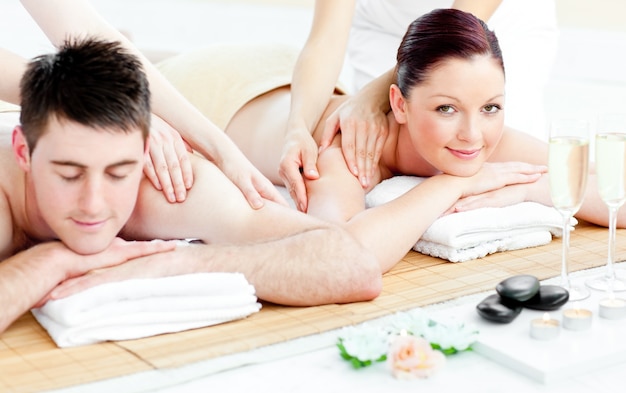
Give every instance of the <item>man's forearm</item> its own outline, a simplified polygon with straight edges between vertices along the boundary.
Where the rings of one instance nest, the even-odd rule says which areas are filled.
[[[39,245],[17,254],[5,260],[0,263],[0,307],[2,311],[0,315],[0,333],[4,331],[7,327],[23,314],[29,310],[60,282],[64,279],[64,273],[59,265],[63,261],[54,261],[55,248],[60,244],[48,243]]]
[[[257,296],[264,300],[284,305],[303,306],[372,300],[381,292],[382,280],[379,264],[372,254],[367,251],[343,230],[333,227],[309,230],[280,239],[240,246],[228,245],[202,245],[183,248],[176,252],[191,253],[185,260],[195,260],[193,271],[212,271],[241,272],[256,289]]]
[[[378,261],[345,231],[329,225],[323,225],[277,239],[239,245],[220,243],[179,246],[174,251],[141,257],[108,269],[101,269],[98,274],[84,275],[72,280],[71,285],[55,292],[58,297],[64,297],[97,285],[127,279],[161,277],[204,272],[241,272],[255,288],[257,297],[273,303],[295,306],[304,306],[372,300],[379,295],[382,285],[382,277]]]

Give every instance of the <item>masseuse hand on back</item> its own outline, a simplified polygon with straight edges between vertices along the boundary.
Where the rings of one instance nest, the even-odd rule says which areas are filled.
[[[342,149],[346,163],[352,174],[357,177],[364,188],[368,187],[375,167],[380,159],[384,143],[388,134],[388,127],[386,115],[379,110],[369,110],[367,106],[361,105],[357,99],[351,99],[342,104],[326,121],[319,147],[307,128],[291,129],[287,135],[280,164],[279,174],[299,210],[306,212],[308,204],[304,179],[314,180],[320,177],[317,168],[317,157],[322,150],[328,147],[337,133],[341,131]],[[370,100],[365,100],[365,104],[371,104]]]
[[[185,142],[178,132],[157,116],[153,114],[152,119],[148,150],[143,172],[157,190],[161,190],[168,201],[172,203],[183,202],[186,198],[186,194],[193,184],[193,173],[190,161],[188,156],[192,151],[191,147]]]
[[[191,147],[176,130],[158,116],[153,115],[149,143],[149,150],[143,172],[156,188],[162,191],[168,201],[172,203],[185,201],[188,190],[193,186],[193,172],[189,157],[193,152]],[[221,161],[212,160],[240,190],[251,206],[256,209],[260,208],[264,205],[263,198],[285,205],[287,203],[270,181],[234,146],[231,152],[224,148],[220,151],[221,155]]]
[[[320,150],[327,148],[332,142],[336,133],[341,132],[341,146],[346,163],[352,174],[358,178],[363,189],[369,187],[373,174],[382,154],[383,147],[389,133],[387,115],[390,109],[388,93],[393,77],[393,72],[389,71],[366,86],[336,109],[332,115],[327,119],[320,142]]]

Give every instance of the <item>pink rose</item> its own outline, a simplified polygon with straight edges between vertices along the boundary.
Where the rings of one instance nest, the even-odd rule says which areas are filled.
[[[388,362],[391,368],[393,376],[400,379],[426,378],[432,375],[445,364],[445,356],[442,352],[432,349],[428,341],[421,337],[409,335],[400,335],[395,338],[391,345],[388,356]]]

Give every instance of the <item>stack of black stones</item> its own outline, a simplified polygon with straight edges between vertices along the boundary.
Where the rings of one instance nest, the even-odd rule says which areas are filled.
[[[561,286],[553,285],[541,285],[538,279],[531,275],[518,275],[505,279],[496,286],[496,293],[487,297],[477,305],[477,311],[484,318],[491,321],[502,323],[508,323],[515,319],[521,312],[523,308],[538,310],[549,311],[555,310],[559,308],[567,302],[569,298],[569,292]]]

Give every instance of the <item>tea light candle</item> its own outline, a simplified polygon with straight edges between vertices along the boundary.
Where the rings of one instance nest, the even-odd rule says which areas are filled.
[[[618,298],[610,297],[601,300],[599,304],[599,313],[600,317],[607,319],[618,319],[623,318],[626,314],[626,300]]]
[[[530,337],[540,340],[549,340],[553,339],[557,337],[559,333],[559,321],[549,317],[548,313],[544,313],[543,318],[531,320],[530,329]]]
[[[567,329],[577,331],[584,330],[588,329],[591,325],[592,321],[592,313],[590,310],[577,308],[568,309],[564,310],[563,315],[563,327]]]

